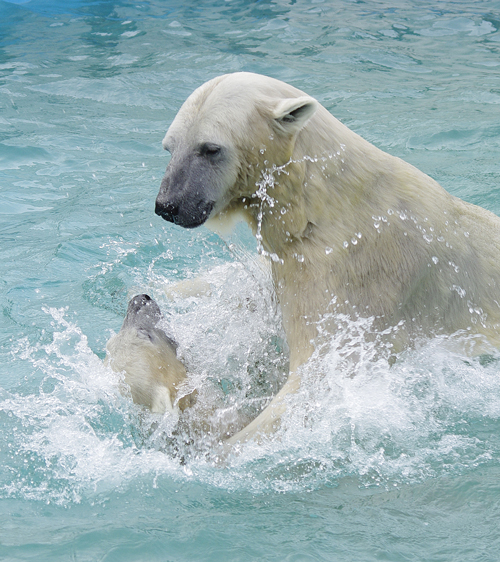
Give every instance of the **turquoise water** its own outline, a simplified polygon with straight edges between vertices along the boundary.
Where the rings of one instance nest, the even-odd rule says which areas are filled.
[[[0,560],[75,561],[497,561],[500,549],[500,353],[468,361],[436,338],[401,356],[391,370],[372,359],[374,349],[362,341],[363,325],[346,326],[362,356],[358,377],[346,380],[334,370],[339,343],[334,340],[321,366],[328,374],[320,383],[313,378],[296,400],[277,438],[262,446],[251,446],[220,464],[212,454],[217,432],[227,422],[241,425],[261,408],[284,380],[286,348],[268,277],[255,259],[256,243],[243,227],[225,241],[203,228],[187,232],[154,216],[154,202],[168,157],[160,143],[179,106],[194,88],[218,74],[242,70],[272,75],[312,94],[343,122],[377,146],[416,165],[456,195],[500,214],[500,2],[355,1],[276,0],[272,2],[221,1],[0,1],[0,271],[2,320],[0,326]],[[141,410],[119,394],[119,378],[102,366],[107,339],[120,328],[130,295],[145,291],[156,297],[204,402],[212,405],[213,438],[187,432],[175,417],[160,419]],[[202,274],[218,286],[212,297],[168,299],[164,286]]]

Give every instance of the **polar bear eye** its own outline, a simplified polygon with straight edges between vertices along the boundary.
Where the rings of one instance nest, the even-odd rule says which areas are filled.
[[[218,145],[213,143],[203,143],[200,147],[199,151],[201,156],[207,157],[212,159],[219,156],[222,152],[222,148]]]

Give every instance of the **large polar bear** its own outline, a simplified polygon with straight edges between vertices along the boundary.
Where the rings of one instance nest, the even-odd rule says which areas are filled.
[[[419,335],[450,334],[460,330],[484,336],[496,346],[500,339],[500,219],[492,213],[451,196],[431,178],[400,159],[384,153],[344,126],[316,101],[299,90],[276,79],[249,73],[235,73],[214,78],[197,89],[182,106],[162,142],[172,156],[156,200],[156,214],[185,228],[223,224],[237,216],[243,217],[255,231],[264,254],[269,256],[275,289],[280,303],[290,354],[290,376],[281,391],[257,418],[229,441],[234,443],[272,430],[286,407],[285,396],[300,386],[300,366],[310,358],[318,339],[318,323],[329,313],[328,330],[336,330],[335,315],[352,318],[371,317],[375,328],[384,333],[395,354],[409,344]]]

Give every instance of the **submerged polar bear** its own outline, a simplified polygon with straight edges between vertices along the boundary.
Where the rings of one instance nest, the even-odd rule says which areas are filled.
[[[116,372],[123,372],[125,382],[130,388],[133,401],[148,408],[153,412],[162,414],[173,411],[176,400],[181,411],[188,407],[194,398],[193,394],[177,397],[179,388],[186,379],[186,369],[176,356],[176,345],[158,325],[162,317],[160,310],[156,302],[147,295],[143,294],[132,298],[129,303],[126,317],[119,333],[113,336],[107,344],[107,352],[106,363]]]
[[[492,213],[451,196],[432,179],[400,159],[384,153],[344,126],[316,101],[294,87],[268,77],[247,73],[235,73],[215,78],[198,88],[183,104],[162,143],[172,156],[156,200],[156,214],[187,229],[205,224],[216,228],[241,215],[255,231],[264,253],[270,257],[274,285],[282,311],[284,327],[290,350],[290,376],[282,389],[264,411],[229,442],[243,441],[256,434],[272,431],[286,407],[286,395],[300,386],[300,367],[311,355],[318,340],[318,324],[329,312],[328,331],[336,330],[335,314],[374,319],[374,328],[384,332],[394,354],[409,345],[418,335],[449,334],[462,330],[484,336],[497,346],[500,338],[500,219]]]

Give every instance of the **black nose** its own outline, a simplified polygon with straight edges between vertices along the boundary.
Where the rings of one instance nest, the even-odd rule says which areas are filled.
[[[181,200],[179,203],[167,201],[163,202],[160,196],[156,199],[155,213],[167,221],[185,228],[194,228],[203,224],[209,217],[215,203],[212,201],[202,201],[185,203]]]
[[[173,204],[169,202],[161,202],[158,197],[155,204],[155,214],[161,217],[167,221],[177,224],[178,220],[179,212],[179,205]]]

